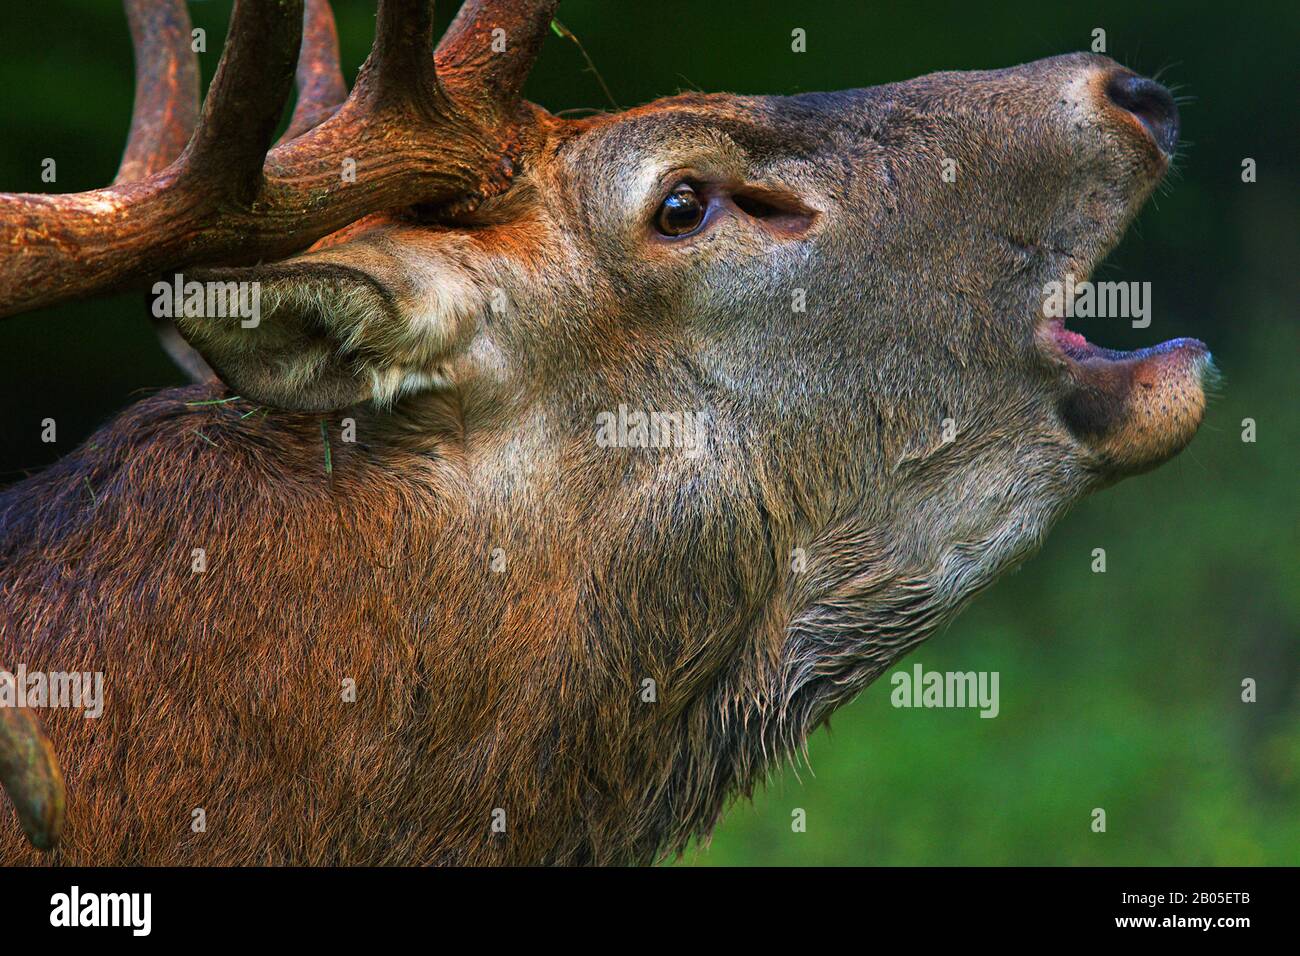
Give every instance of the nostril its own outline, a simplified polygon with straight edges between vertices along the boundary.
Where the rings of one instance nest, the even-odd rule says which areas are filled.
[[[1179,131],[1179,116],[1177,107],[1172,96],[1167,89],[1155,81],[1130,73],[1118,73],[1109,81],[1105,93],[1114,104],[1132,114],[1142,122],[1165,154],[1172,154],[1177,144]]]

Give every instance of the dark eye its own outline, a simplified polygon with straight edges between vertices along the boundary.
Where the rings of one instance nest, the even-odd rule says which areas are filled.
[[[689,184],[683,183],[675,187],[662,204],[656,216],[656,229],[665,236],[682,236],[695,230],[703,220],[705,208],[696,191]]]

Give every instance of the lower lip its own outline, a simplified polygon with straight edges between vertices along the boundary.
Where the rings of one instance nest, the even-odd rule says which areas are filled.
[[[1050,339],[1056,350],[1067,358],[1077,362],[1097,361],[1112,362],[1139,360],[1173,352],[1183,352],[1208,355],[1209,351],[1205,343],[1193,338],[1177,338],[1143,349],[1128,351],[1107,349],[1093,344],[1082,335],[1066,328],[1060,319],[1049,321]]]

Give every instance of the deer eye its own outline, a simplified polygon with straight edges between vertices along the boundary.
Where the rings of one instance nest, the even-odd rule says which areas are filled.
[[[658,231],[665,236],[682,236],[695,230],[704,219],[705,207],[695,190],[688,183],[681,183],[673,189],[661,205],[656,216],[655,224]]]

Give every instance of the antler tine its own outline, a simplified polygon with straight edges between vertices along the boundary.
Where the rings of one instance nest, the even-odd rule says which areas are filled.
[[[14,804],[21,825],[30,842],[38,849],[49,849],[58,841],[63,822],[65,805],[65,788],[56,757],[37,716],[28,709],[0,706],[0,783]]]
[[[198,117],[200,94],[200,81],[196,54],[191,47],[191,22],[184,0],[124,0],[135,54],[135,95],[130,135],[115,181],[119,183],[142,179],[159,171],[177,158],[189,141]]]
[[[263,164],[291,90],[303,26],[303,0],[236,0],[222,57],[205,98],[198,128],[181,160],[185,176],[201,181],[205,188],[216,188],[242,204],[251,202],[261,187]]]
[[[278,142],[284,143],[308,131],[330,117],[347,98],[348,89],[340,67],[339,43],[334,17],[328,0],[306,0],[304,11],[304,25],[296,75],[297,99],[289,127]]]
[[[181,154],[190,139],[197,122],[200,103],[200,80],[197,56],[192,47],[191,23],[185,0],[123,0],[133,43],[135,62],[135,94],[130,134],[114,184],[141,180],[165,168]],[[170,319],[151,317],[164,351],[195,381],[204,381],[213,375],[200,355],[181,338]]]
[[[443,100],[437,88],[433,55],[433,4],[427,0],[379,0],[375,38],[371,53],[359,73],[354,93],[372,109],[389,110],[433,105]]]
[[[436,50],[437,71],[440,82],[452,100],[469,108],[500,113],[512,108],[520,96],[525,81],[537,57],[558,5],[558,0],[466,0]]]

